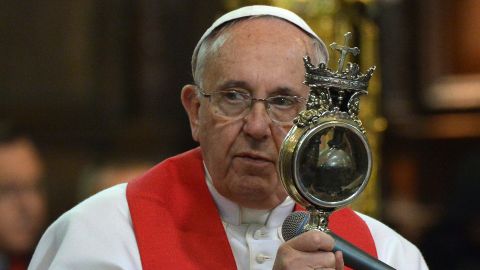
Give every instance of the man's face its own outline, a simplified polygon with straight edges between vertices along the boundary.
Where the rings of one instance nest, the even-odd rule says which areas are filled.
[[[0,251],[4,251],[15,254],[21,254],[25,252],[29,252],[35,245],[39,231],[43,224],[45,216],[45,201],[42,193],[39,188],[39,183],[41,175],[41,165],[35,153],[33,146],[26,140],[20,139],[13,142],[0,145]]]
[[[235,120],[213,114],[208,98],[201,98],[192,102],[194,109],[189,112],[194,140],[199,141],[205,162],[214,184],[219,193],[245,207],[268,209],[275,207],[285,199],[286,193],[277,176],[276,165],[280,146],[291,125],[282,126],[272,122],[263,103],[256,101],[245,118]],[[287,22],[272,18],[258,18],[239,22],[220,35],[221,44],[214,44],[220,48],[211,55],[207,56],[203,77],[202,88],[208,93],[234,87],[245,89],[255,98],[266,98],[277,95],[292,95],[308,97],[308,89],[302,82],[304,78],[303,56],[312,51],[311,39],[299,29]]]

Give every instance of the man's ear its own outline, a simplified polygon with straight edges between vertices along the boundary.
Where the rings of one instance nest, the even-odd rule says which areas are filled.
[[[199,122],[199,117],[200,101],[198,97],[196,91],[196,86],[189,84],[182,88],[181,96],[181,100],[184,108],[188,115],[193,139],[198,142]]]

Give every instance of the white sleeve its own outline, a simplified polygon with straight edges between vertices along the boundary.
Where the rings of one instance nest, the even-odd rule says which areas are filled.
[[[377,249],[378,259],[384,262],[398,270],[427,270],[428,267],[422,255],[416,246],[411,243],[399,234],[384,224],[370,217],[357,212],[358,215],[365,221],[371,232]]]
[[[49,227],[38,244],[28,269],[32,270],[55,269],[61,270],[68,269],[100,269],[104,270],[123,269],[141,269],[140,257],[134,234],[126,196],[126,184],[121,184],[97,194],[84,201],[63,215]]]

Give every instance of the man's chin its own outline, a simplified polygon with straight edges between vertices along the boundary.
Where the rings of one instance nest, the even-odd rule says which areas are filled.
[[[238,157],[234,159],[233,165],[236,171],[246,175],[264,177],[271,173],[272,171],[275,172],[275,163],[262,159],[255,159]]]
[[[235,192],[236,197],[235,201],[241,206],[254,209],[271,209],[275,207],[281,203],[286,197],[280,198],[274,193],[271,188],[250,188]]]
[[[271,179],[263,176],[258,176],[258,171],[256,175],[250,175],[246,174],[241,177],[236,181],[234,189],[237,194],[242,194],[242,196],[247,196],[249,195],[255,198],[264,198],[269,196],[272,192],[274,188],[272,184]]]

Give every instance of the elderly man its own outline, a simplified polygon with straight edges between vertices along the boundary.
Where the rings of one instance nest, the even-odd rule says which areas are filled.
[[[318,63],[326,61],[327,56],[325,46],[302,19],[290,12],[279,8],[263,6],[251,6],[230,12],[216,21],[200,40],[193,54],[192,65],[195,83],[182,87],[181,99],[189,117],[193,139],[199,142],[200,147],[162,162],[136,181],[111,188],[88,199],[64,215],[49,228],[38,247],[30,269],[292,269],[344,269],[341,252],[332,253],[333,238],[321,232],[308,232],[285,243],[279,234],[282,222],[296,207],[283,188],[276,172],[276,164],[280,145],[297,113],[305,106],[308,89],[302,82],[304,78],[303,56],[308,55]],[[332,229],[373,255],[399,269],[427,269],[422,256],[414,246],[378,221],[346,209],[332,216]]]

